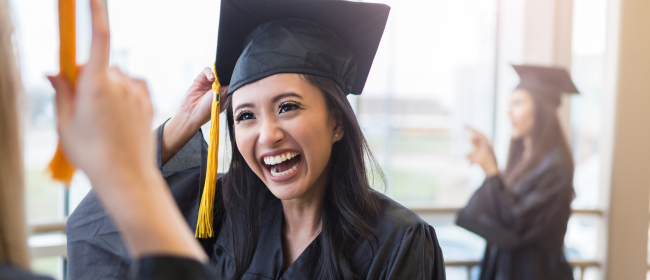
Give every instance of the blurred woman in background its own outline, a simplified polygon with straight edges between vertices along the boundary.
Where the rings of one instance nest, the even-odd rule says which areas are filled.
[[[512,125],[512,132],[508,158],[505,171],[499,172],[494,152],[489,140],[481,133],[471,130],[474,149],[468,156],[471,163],[480,165],[486,176],[484,183],[474,194],[465,208],[459,212],[456,221],[458,225],[483,237],[487,242],[484,257],[481,263],[480,280],[573,279],[572,270],[564,256],[563,244],[571,211],[570,205],[574,197],[573,182],[574,167],[571,152],[557,115],[562,93],[578,93],[565,69],[531,66],[513,66],[522,80],[511,96],[509,114]]]

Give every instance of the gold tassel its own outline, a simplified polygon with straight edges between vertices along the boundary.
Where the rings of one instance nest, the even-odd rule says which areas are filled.
[[[214,94],[211,112],[211,122],[206,173],[206,178],[202,195],[198,216],[195,237],[200,238],[210,238],[214,236],[213,221],[213,209],[217,175],[218,159],[219,135],[220,93],[221,87],[216,74],[216,64],[213,72],[215,80],[212,86]]]
[[[58,4],[59,14],[60,50],[59,49],[60,63],[60,72],[68,81],[74,87],[78,71],[78,67],[76,64],[76,48],[75,15],[75,0],[59,0]],[[74,173],[75,168],[65,156],[62,145],[59,140],[56,152],[48,167],[48,171],[51,175],[53,179],[61,182],[68,186]]]

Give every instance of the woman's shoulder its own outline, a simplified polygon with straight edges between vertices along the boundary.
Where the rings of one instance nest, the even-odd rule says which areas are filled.
[[[400,279],[444,279],[444,267],[442,253],[434,228],[419,217],[416,213],[381,193],[374,191],[372,193],[379,203],[380,213],[379,219],[374,227],[374,234],[377,238],[367,239],[371,246],[365,245],[355,253],[355,262],[358,262],[359,271],[363,271],[358,275],[366,275],[365,279],[377,279],[381,278]]]
[[[574,167],[570,154],[566,155],[562,150],[558,148],[552,149],[543,157],[536,170],[539,175],[545,175],[549,173],[554,174],[558,176],[572,176]]]
[[[373,190],[372,193],[376,198],[379,205],[380,215],[377,224],[375,228],[380,230],[376,234],[382,234],[404,232],[415,227],[431,227],[415,213],[411,210],[383,194]]]

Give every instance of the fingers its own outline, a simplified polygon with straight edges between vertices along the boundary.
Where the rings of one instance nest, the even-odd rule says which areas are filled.
[[[133,84],[135,89],[138,93],[139,94],[148,99],[150,99],[150,94],[146,83],[144,80],[135,78],[132,78],[131,81]]]
[[[55,76],[49,76],[47,77],[50,82],[55,90],[56,113],[57,113],[58,124],[64,124],[70,119],[73,114],[74,102],[72,87],[64,77],[60,75]]]
[[[210,68],[206,67],[202,71],[195,79],[195,83],[198,83],[203,86],[210,89],[215,78]]]
[[[491,144],[489,139],[482,133],[469,126],[466,125],[465,128],[466,129],[471,133],[471,140],[474,145],[479,145],[486,146],[491,148]]]
[[[482,142],[487,145],[490,146],[491,146],[490,140],[483,134],[481,133],[477,133],[479,138],[480,138],[481,142]]]
[[[469,133],[475,134],[473,133],[478,133],[478,131],[473,128],[472,127],[468,125],[464,125],[464,128],[469,131],[471,132]]]
[[[148,89],[147,85],[145,81],[140,79],[131,79],[132,90],[139,99],[140,105],[148,117],[151,117],[153,113],[153,110],[150,97],[150,93]]]
[[[108,67],[110,51],[110,34],[108,22],[104,5],[98,0],[91,0],[92,28],[92,39],[90,57],[88,63],[88,68],[99,69],[104,69]]]
[[[206,78],[208,81],[213,82],[215,78],[213,73],[212,69],[211,69],[207,67],[203,69],[202,73]]]

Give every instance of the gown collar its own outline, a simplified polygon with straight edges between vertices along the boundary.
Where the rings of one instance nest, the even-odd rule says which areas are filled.
[[[316,267],[318,258],[317,253],[320,242],[321,234],[318,235],[306,248],[283,275],[281,270],[284,266],[284,256],[282,246],[282,225],[284,218],[283,209],[280,200],[276,198],[269,193],[269,199],[273,200],[268,207],[262,217],[262,226],[260,230],[260,236],[258,244],[250,266],[247,272],[256,276],[271,279],[304,279],[310,277],[313,273]],[[228,244],[231,246],[223,246],[232,256],[232,244]],[[225,240],[220,238],[220,242]]]

